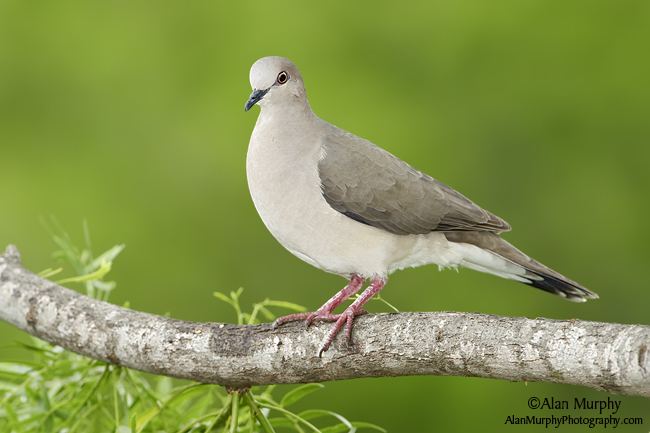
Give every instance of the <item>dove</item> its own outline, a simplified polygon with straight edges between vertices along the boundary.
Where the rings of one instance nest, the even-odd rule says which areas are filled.
[[[250,139],[246,160],[246,170],[249,190],[256,209],[268,230],[282,246],[298,258],[322,270],[346,278],[348,284],[314,312],[293,314],[276,319],[274,326],[304,319],[307,325],[315,321],[334,322],[319,351],[319,356],[329,349],[336,336],[344,329],[349,343],[355,317],[365,313],[364,305],[386,286],[388,276],[394,271],[431,264],[443,268],[467,268],[515,281],[579,302],[598,298],[595,293],[526,255],[499,235],[512,229],[506,221],[476,204],[460,193],[365,139],[332,125],[314,114],[308,101],[302,76],[296,66],[287,58],[272,56],[258,59],[250,69],[250,83],[253,90],[245,105],[245,112],[257,104],[261,108]],[[333,313],[341,303],[361,291],[366,280],[369,286],[341,313]]]

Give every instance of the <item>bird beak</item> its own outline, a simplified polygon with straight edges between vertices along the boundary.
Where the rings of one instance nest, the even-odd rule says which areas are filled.
[[[265,89],[259,90],[255,89],[250,96],[244,107],[245,111],[249,111],[251,107],[261,100],[267,94],[270,89]]]

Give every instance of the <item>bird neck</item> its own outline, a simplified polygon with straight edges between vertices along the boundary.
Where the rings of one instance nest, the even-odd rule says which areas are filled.
[[[292,100],[291,103],[281,104],[274,104],[262,105],[261,110],[260,117],[263,118],[276,121],[291,123],[295,121],[302,121],[311,119],[315,116],[306,98]]]

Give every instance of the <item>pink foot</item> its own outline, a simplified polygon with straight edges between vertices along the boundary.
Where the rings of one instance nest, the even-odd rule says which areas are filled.
[[[348,307],[340,314],[332,314],[332,311],[346,299],[353,294],[359,291],[363,283],[364,279],[357,275],[353,275],[348,285],[329,300],[320,308],[314,312],[297,313],[281,317],[274,322],[273,326],[276,327],[289,322],[304,320],[307,326],[316,321],[322,321],[335,322],[319,351],[319,357],[328,350],[335,338],[345,325],[347,341],[351,340],[352,329],[355,317],[366,313],[362,306],[367,302],[385,286],[386,280],[382,278],[375,278],[367,289]]]
[[[361,306],[358,310],[350,306],[340,314],[332,314],[327,317],[318,318],[323,321],[335,322],[319,351],[319,357],[321,357],[323,353],[329,349],[335,338],[344,326],[345,324],[346,340],[348,344],[351,343],[351,339],[352,327],[354,322],[354,318],[367,313]]]
[[[369,301],[373,296],[383,289],[386,283],[385,279],[379,278],[375,278],[367,289],[347,308],[340,314],[331,316],[332,321],[337,320],[325,340],[319,351],[319,358],[324,352],[328,350],[335,338],[345,325],[346,338],[347,342],[351,342],[352,329],[355,317],[366,313],[362,306]]]
[[[322,306],[317,311],[311,312],[297,313],[284,316],[278,318],[274,321],[273,326],[275,328],[286,323],[304,320],[307,327],[316,320],[327,320],[331,321],[332,311],[339,305],[349,297],[359,291],[364,281],[363,277],[355,274],[351,278],[348,284],[331,298]]]

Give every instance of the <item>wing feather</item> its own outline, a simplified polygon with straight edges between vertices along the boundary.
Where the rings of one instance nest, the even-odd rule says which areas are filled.
[[[484,231],[498,233],[510,230],[509,224],[502,219],[478,206],[461,194],[446,185],[415,169],[388,152],[367,141],[348,133],[335,132],[324,137],[322,145],[323,155],[318,166],[323,196],[332,208],[357,221],[401,235],[427,233],[433,231]]]

